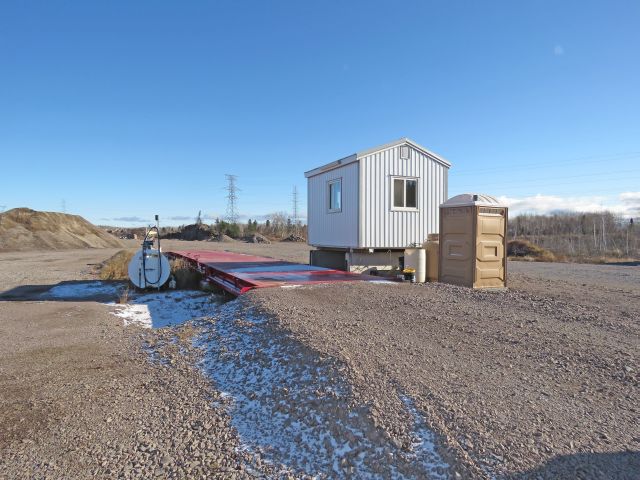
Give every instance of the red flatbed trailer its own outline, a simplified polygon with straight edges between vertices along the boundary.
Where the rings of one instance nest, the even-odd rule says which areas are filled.
[[[172,251],[164,252],[171,258],[179,258],[185,260],[195,269],[199,271],[207,282],[214,284],[235,295],[240,295],[255,288],[263,288],[280,286],[325,283],[364,281],[386,281],[379,277],[359,274],[290,262],[271,258],[221,251],[188,250],[186,251]]]

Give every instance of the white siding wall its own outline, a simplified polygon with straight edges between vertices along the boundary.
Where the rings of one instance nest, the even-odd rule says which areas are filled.
[[[413,243],[422,243],[429,233],[437,233],[439,228],[439,205],[446,200],[448,168],[410,146],[410,159],[400,159],[400,146],[391,148],[362,157],[359,163],[362,170],[362,196],[363,208],[360,229],[360,248],[403,248]],[[419,181],[418,192],[418,212],[400,211],[392,211],[391,186],[391,179],[394,176],[418,177]]]
[[[355,162],[308,178],[308,241],[310,245],[317,246],[350,248],[358,246],[359,191],[359,162]],[[328,213],[329,200],[327,182],[342,177],[342,212]]]

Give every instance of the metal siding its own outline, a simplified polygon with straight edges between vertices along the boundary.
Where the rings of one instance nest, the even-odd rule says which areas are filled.
[[[315,246],[350,248],[357,248],[359,242],[358,238],[359,222],[359,161],[339,168],[308,178],[308,244]],[[328,213],[328,191],[327,182],[342,177],[342,212]]]
[[[385,150],[372,153],[361,158],[360,164],[363,191],[361,197],[364,202],[361,219],[364,223],[362,230],[364,238],[360,238],[360,246],[366,248],[404,248],[413,243],[423,243],[429,233],[438,233],[439,205],[445,200],[446,192],[447,167],[432,159],[428,156],[410,146],[410,158],[405,160],[400,158],[400,145]],[[415,177],[419,178],[418,200],[419,212],[391,211],[391,176]]]

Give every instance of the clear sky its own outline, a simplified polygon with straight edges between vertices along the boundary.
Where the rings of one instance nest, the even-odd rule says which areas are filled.
[[[306,181],[302,172],[361,150],[407,136],[451,161],[450,194],[477,191],[505,197],[516,211],[608,208],[640,216],[640,1],[454,1],[379,2],[333,1],[44,1],[3,1],[0,14],[0,205],[58,211],[63,208],[100,224],[141,224],[158,212],[166,223],[190,223],[200,209],[211,218],[225,213],[224,173],[238,174],[240,213],[253,218],[277,211],[290,211],[292,186],[299,187],[302,211],[306,211]]]

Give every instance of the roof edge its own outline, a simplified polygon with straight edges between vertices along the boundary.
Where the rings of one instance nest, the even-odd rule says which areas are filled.
[[[335,161],[305,172],[304,175],[308,178],[360,160],[363,157],[374,153],[392,148],[402,144],[408,144],[433,160],[439,163],[447,168],[451,168],[451,163],[443,157],[429,150],[405,136],[400,139],[352,154]]]
[[[312,177],[339,167],[347,165],[354,162],[358,161],[358,157],[355,153],[330,163],[305,172],[304,174],[306,178]]]
[[[376,147],[374,147],[357,153],[358,158],[369,155],[373,153],[395,147],[402,144],[406,143],[430,157],[434,160],[442,164],[448,168],[451,167],[451,163],[443,157],[429,150],[407,137],[403,137],[399,139]]]

